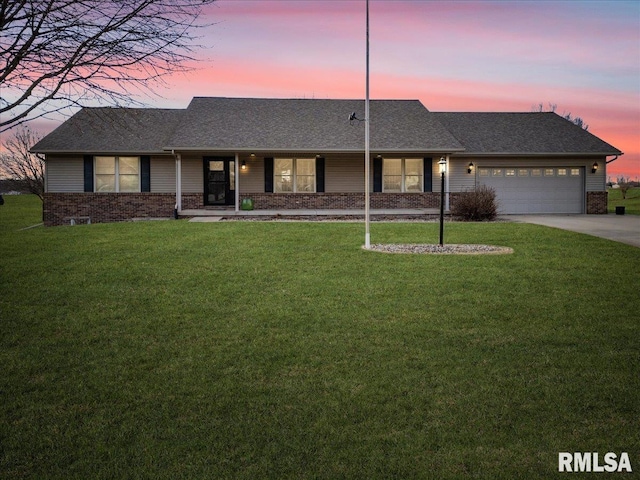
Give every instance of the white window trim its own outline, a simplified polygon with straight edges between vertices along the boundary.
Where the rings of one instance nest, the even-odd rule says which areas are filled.
[[[421,158],[415,158],[411,157],[407,158],[397,158],[393,158],[383,159],[382,176],[382,192],[397,193],[424,193],[424,160]],[[401,160],[401,187],[400,191],[394,190],[389,191],[385,189],[385,160]],[[420,192],[407,192],[405,180],[406,175],[405,160],[419,160],[420,170],[420,176],[422,180],[420,183]]]
[[[137,158],[138,164],[138,175],[137,173],[138,181],[137,190],[133,192],[132,191],[124,192],[120,192],[120,174],[119,170],[120,156],[106,155],[98,155],[93,157],[93,172],[94,192],[101,193],[96,190],[97,182],[97,168],[96,161],[97,157],[111,158],[115,158],[115,191],[103,192],[102,193],[141,193],[141,161],[139,156],[131,155],[124,155],[124,157],[132,157]]]
[[[291,158],[279,157],[274,159],[274,170],[273,181],[274,193],[316,193],[317,185],[317,175],[316,158],[312,157],[295,157]],[[284,192],[276,190],[277,183],[276,178],[279,176],[275,170],[275,165],[278,160],[292,160],[292,170],[291,177],[292,175],[293,192]],[[298,160],[308,160],[312,161],[313,167],[313,190],[310,192],[298,192],[297,177],[298,177],[297,170],[297,164]]]

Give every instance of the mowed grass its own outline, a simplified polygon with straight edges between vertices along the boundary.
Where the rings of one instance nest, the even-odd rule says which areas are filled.
[[[615,206],[625,206],[625,214],[629,214],[640,215],[640,188],[632,188],[627,191],[625,200],[622,197],[622,192],[618,189],[609,188],[608,191],[608,210],[610,213],[615,212]]]
[[[0,236],[19,229],[31,227],[42,223],[42,201],[35,195],[3,195],[5,204],[0,206]]]
[[[640,249],[592,237],[533,225],[504,223],[446,224],[445,242],[503,245],[514,248],[515,254],[474,256],[394,255],[362,251],[363,224],[233,222],[201,224],[182,221],[110,224],[16,230],[34,221],[21,219],[23,198],[12,198],[0,209],[1,423],[1,478],[241,478],[403,478],[558,478],[558,452],[628,452],[635,472],[640,466],[640,322],[638,318]],[[438,224],[372,224],[373,243],[437,243]]]

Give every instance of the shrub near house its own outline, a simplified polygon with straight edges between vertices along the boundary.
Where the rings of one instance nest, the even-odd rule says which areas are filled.
[[[457,194],[450,211],[453,216],[466,221],[486,221],[494,220],[497,216],[498,207],[496,201],[496,194],[494,188],[483,185],[480,185],[474,189]]]

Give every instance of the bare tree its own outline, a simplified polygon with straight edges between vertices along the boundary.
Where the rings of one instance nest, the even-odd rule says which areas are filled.
[[[2,95],[0,99],[0,132],[33,119],[74,106],[81,106],[89,104],[114,105],[131,104],[136,93],[150,95],[167,74],[189,70],[195,47],[194,30],[204,25],[196,23],[204,6],[211,4],[216,0],[0,0],[0,84]]]
[[[29,152],[30,147],[42,137],[25,126],[19,126],[15,131],[14,135],[5,142],[7,152],[0,154],[0,174],[4,174],[30,192],[38,196],[42,201],[44,192],[44,173],[45,169],[43,157],[37,154],[33,154]]]
[[[585,123],[581,117],[573,117],[571,112],[561,114],[562,117],[578,126],[584,130],[588,131],[589,125]],[[557,104],[549,102],[546,110],[542,103],[532,106],[532,112],[552,112],[556,113],[557,108]]]
[[[626,195],[628,191],[632,186],[630,182],[630,178],[623,175],[617,178],[617,183],[621,192],[622,196],[622,199],[626,199]]]

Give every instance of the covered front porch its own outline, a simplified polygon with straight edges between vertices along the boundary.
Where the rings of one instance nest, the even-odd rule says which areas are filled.
[[[174,152],[176,163],[176,209],[179,216],[208,216],[214,209],[217,216],[222,210],[226,216],[239,215],[292,215],[296,216],[339,215],[358,216],[364,214],[365,205],[364,184],[364,161],[360,152],[336,152],[320,154],[305,152],[201,152]],[[432,152],[393,153],[395,154],[376,154],[371,157],[369,208],[372,214],[385,215],[427,215],[438,211],[440,204],[440,180],[435,159],[440,158]],[[383,170],[383,158],[392,158],[398,165],[398,172]],[[449,195],[445,194],[445,209],[449,210]],[[252,210],[243,210],[245,202],[251,203]],[[448,183],[444,188],[448,193]]]

